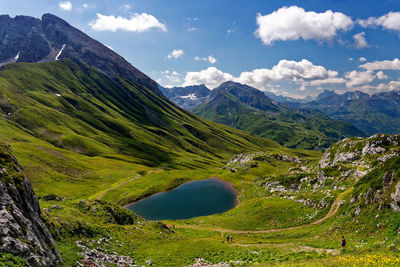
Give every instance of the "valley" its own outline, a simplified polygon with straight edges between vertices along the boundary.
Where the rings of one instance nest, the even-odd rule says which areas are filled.
[[[400,135],[375,133],[368,136],[348,122],[333,120],[319,111],[302,107],[290,107],[272,100],[262,92],[250,86],[230,81],[225,82],[210,92],[202,86],[191,86],[189,94],[195,94],[200,89],[204,102],[184,102],[193,109],[193,113],[166,98],[179,98],[178,94],[163,95],[156,82],[134,67],[115,52],[53,15],[47,14],[41,18],[1,16],[0,53],[0,206],[1,221],[0,266],[317,266],[396,266],[400,262]],[[172,197],[158,199],[159,213],[172,211],[172,216],[142,218],[127,208],[164,195]],[[184,202],[188,209],[199,213],[182,214],[180,202]],[[346,249],[339,245],[343,235],[347,241]],[[25,41],[38,47],[22,45],[25,36],[30,37]],[[217,210],[208,209],[222,203],[223,207]],[[147,211],[153,207],[145,205],[142,209]],[[179,92],[188,93],[182,86]],[[167,205],[169,201],[178,206]]]

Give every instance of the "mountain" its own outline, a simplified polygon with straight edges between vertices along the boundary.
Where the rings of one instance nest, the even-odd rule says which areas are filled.
[[[93,156],[100,155],[129,154],[150,164],[156,164],[170,160],[181,151],[205,155],[216,155],[221,152],[237,151],[263,144],[267,145],[269,141],[251,137],[247,134],[224,127],[201,119],[179,108],[160,95],[142,86],[121,78],[113,79],[83,62],[66,59],[46,63],[21,63],[4,66],[0,71],[0,109],[4,120],[10,123],[16,124],[38,137],[57,146]]]
[[[0,212],[1,216],[0,225],[1,232],[0,233],[0,251],[9,253],[22,258],[26,260],[30,266],[60,266],[61,259],[53,239],[40,217],[41,213],[38,200],[34,192],[28,179],[24,176],[22,168],[14,157],[12,156],[10,147],[0,142]]]
[[[316,100],[308,103],[287,103],[292,107],[312,109],[318,109],[331,118],[337,120],[345,121],[349,122],[362,131],[368,134],[382,133],[393,134],[400,132],[400,91],[392,91],[379,93],[370,95],[359,91],[349,92],[342,94],[337,94],[331,91],[327,92],[324,92],[318,96]]]
[[[112,50],[73,27],[63,20],[51,14],[45,14],[39,19],[27,16],[16,16],[14,19],[7,15],[0,15],[0,66],[17,62],[44,62],[53,61],[65,58],[76,59],[84,61],[95,68],[112,77],[119,76],[123,78],[128,79],[155,92],[159,92],[157,85],[154,81],[134,67],[122,57]]]
[[[308,265],[378,265],[383,262],[390,266],[398,266],[400,187],[399,135],[375,135],[368,138],[346,138],[335,144],[323,154],[317,151],[284,148],[275,142],[223,125],[205,120],[171,102],[157,89],[140,82],[136,76],[108,73],[96,66],[97,56],[90,61],[72,55],[68,58],[47,59],[42,62],[17,62],[10,56],[0,70],[0,266],[198,266],[225,265],[230,261],[245,266],[257,264]],[[210,116],[228,119],[242,127],[252,127],[279,139],[288,138],[294,147],[311,147],[329,142],[343,132],[358,131],[348,124],[329,119],[319,111],[294,109],[278,103],[251,87],[228,82],[209,93],[210,98],[204,106],[210,105]],[[184,220],[174,220],[171,225],[161,221],[147,221],[124,207],[149,196],[171,190],[189,181],[206,179],[215,176],[226,182],[224,189],[237,193],[237,206],[226,212]],[[345,235],[349,243],[349,253],[340,257],[339,235]],[[223,240],[227,233],[234,233],[234,244],[228,244]],[[27,31],[26,39],[36,32]]]
[[[249,86],[232,82],[225,82],[211,92],[211,100],[195,108],[193,111],[202,117],[216,122],[225,124],[239,129],[244,130],[259,136],[269,138],[283,145],[294,148],[302,148],[306,149],[323,148],[327,147],[342,137],[351,136],[363,136],[363,133],[348,123],[340,122],[330,119],[320,112],[314,110],[298,109],[294,109],[278,103],[269,98],[262,92]]]
[[[61,20],[51,15],[44,15],[42,20],[20,16],[13,19],[7,16],[1,16],[1,52],[3,65],[0,69],[0,141],[10,144],[26,175],[26,180],[16,164],[8,166],[11,156],[0,154],[0,194],[2,214],[1,225],[0,265],[3,265],[3,252],[24,258],[33,266],[58,266],[59,256],[47,228],[60,246],[64,266],[75,266],[77,260],[82,260],[82,245],[77,247],[76,238],[92,238],[108,233],[108,238],[115,233],[114,227],[130,224],[129,232],[145,239],[146,234],[132,226],[137,221],[146,226],[146,231],[155,236],[162,232],[170,232],[164,224],[144,222],[131,212],[114,204],[97,201],[118,185],[128,185],[140,177],[141,185],[118,196],[114,203],[129,203],[156,192],[174,188],[192,177],[189,172],[194,169],[205,170],[195,175],[200,178],[212,175],[208,169],[219,165],[233,154],[249,151],[284,149],[276,143],[223,125],[204,120],[172,103],[161,94],[155,83],[116,54]],[[40,212],[39,204],[27,179],[32,183],[44,211]],[[82,199],[91,200],[89,208],[82,207]],[[117,235],[129,236],[121,227]],[[114,260],[119,258],[110,252],[108,258]],[[185,175],[168,175],[185,170]],[[156,172],[155,176],[145,174]]]
[[[202,103],[206,102],[209,98],[211,90],[204,85],[197,85],[182,87],[165,88],[159,85],[159,88],[165,96],[173,102],[186,109],[190,110]]]
[[[265,91],[264,93],[270,98],[274,100],[275,101],[282,103],[291,102],[302,103],[309,102],[313,100],[313,98],[309,96],[303,99],[299,99],[286,96],[278,95],[275,94],[271,92]]]

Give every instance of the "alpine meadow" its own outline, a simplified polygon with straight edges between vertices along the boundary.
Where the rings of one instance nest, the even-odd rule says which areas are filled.
[[[398,1],[324,0],[290,1],[233,1],[132,0],[101,1],[0,0],[0,46],[0,266],[83,266],[87,267],[158,266],[215,267],[242,266],[400,266],[400,61],[397,54],[400,41],[400,6]]]

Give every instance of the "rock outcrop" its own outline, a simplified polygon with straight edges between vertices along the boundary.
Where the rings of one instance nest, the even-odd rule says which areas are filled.
[[[10,147],[0,143],[0,241],[0,251],[10,253],[25,259],[32,266],[59,266],[61,261],[53,239],[48,230],[41,220],[39,203],[28,179],[25,178],[22,172],[22,168],[11,154]]]
[[[16,16],[14,19],[7,15],[0,16],[0,66],[17,62],[45,62],[68,58],[76,60],[81,60],[112,77],[122,77],[145,86],[150,89],[159,94],[161,93],[157,86],[156,82],[134,67],[122,57],[109,48],[97,41],[91,38],[65,21],[52,14],[44,14],[41,19],[25,16]]]

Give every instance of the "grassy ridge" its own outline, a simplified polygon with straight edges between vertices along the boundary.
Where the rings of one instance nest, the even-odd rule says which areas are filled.
[[[273,104],[270,100],[259,103],[262,99],[256,98],[258,102],[246,103],[228,91],[221,91],[211,101],[200,105],[193,110],[195,114],[197,114],[203,118],[249,132],[255,135],[272,139],[280,144],[291,148],[308,149],[316,149],[327,148],[342,137],[357,136],[363,136],[363,133],[348,123],[333,120],[319,112],[310,110],[293,110],[282,108]]]
[[[244,133],[226,128],[201,120],[177,107],[162,97],[145,88],[121,79],[113,80],[90,67],[82,63],[65,60],[51,63],[33,64],[24,63],[7,66],[0,71],[0,99],[3,118],[13,121],[35,136],[56,146],[91,156],[105,156],[110,157],[122,154],[133,155],[143,164],[154,165],[169,161],[180,153],[186,152],[207,157],[219,157],[218,153],[231,153],[246,149],[255,149],[259,146],[276,146],[276,144],[263,139],[258,139]]]

